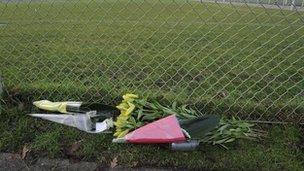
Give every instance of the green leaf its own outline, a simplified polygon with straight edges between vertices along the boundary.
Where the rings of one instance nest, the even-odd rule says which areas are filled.
[[[145,121],[153,121],[157,118],[155,116],[151,115],[147,115],[143,116],[142,120]]]
[[[188,109],[186,107],[189,105],[184,105],[180,108],[183,110],[184,110]]]
[[[142,118],[143,113],[143,109],[139,109],[137,115],[137,120],[140,120],[141,116]]]
[[[136,125],[136,121],[134,117],[132,116],[128,119],[130,119],[131,124]]]
[[[214,144],[222,144],[226,142],[226,141],[230,139],[228,138],[224,138],[226,139],[217,140],[219,141],[214,141]]]
[[[235,141],[235,138],[231,138],[229,139],[224,143],[227,143]]]
[[[219,127],[218,131],[219,129],[220,133],[224,133],[222,132],[229,127],[229,124],[225,124],[227,125],[224,125],[220,127]]]
[[[175,110],[176,110],[177,104],[177,102],[175,100],[172,104],[172,109]]]
[[[126,129],[132,130],[136,128],[135,125],[127,123],[128,124],[126,124],[121,128]]]

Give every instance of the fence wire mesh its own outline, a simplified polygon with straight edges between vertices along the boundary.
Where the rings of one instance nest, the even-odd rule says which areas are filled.
[[[2,0],[0,4],[0,69],[8,94],[20,94],[28,98],[57,100],[80,100],[93,102],[114,103],[122,93],[133,92],[166,101],[176,101],[190,106],[204,113],[213,113],[238,116],[250,120],[275,122],[280,121],[304,122],[304,47],[304,22],[303,1],[297,0],[290,1],[258,0],[217,0],[213,1],[195,0]]]

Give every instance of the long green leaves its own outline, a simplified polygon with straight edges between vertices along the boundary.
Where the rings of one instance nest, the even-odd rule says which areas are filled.
[[[261,130],[256,130],[252,128],[254,125],[242,120],[234,118],[230,119],[224,119],[222,118],[218,127],[218,128],[208,133],[204,138],[200,139],[200,142],[206,143],[210,143],[214,145],[220,145],[226,148],[225,144],[233,142],[238,139],[249,139],[254,140],[264,135],[264,132],[260,131]]]

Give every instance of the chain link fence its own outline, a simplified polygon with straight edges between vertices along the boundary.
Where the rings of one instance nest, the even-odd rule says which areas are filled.
[[[279,8],[284,9],[295,10],[297,7],[297,10],[302,10],[304,5],[304,1],[302,0],[205,0],[205,2],[225,3],[232,3],[240,5],[254,5],[262,7],[271,8]],[[200,0],[200,2],[204,2],[204,0]]]
[[[181,104],[187,104],[203,113],[212,113],[238,116],[247,120],[274,122],[304,122],[304,22],[303,1],[245,0],[217,0],[213,1],[169,0],[1,0],[0,5],[0,64],[1,72],[7,92],[11,95],[17,94],[22,97],[29,100],[47,99],[59,101],[66,100],[81,100],[91,102],[116,103],[122,93],[132,92],[158,99],[165,103],[175,101]]]

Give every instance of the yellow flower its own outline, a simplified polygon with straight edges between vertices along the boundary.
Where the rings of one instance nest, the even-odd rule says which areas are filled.
[[[133,102],[137,97],[138,99],[138,95],[132,94],[125,94],[124,96],[123,94],[123,99],[128,102]]]
[[[118,118],[117,117],[117,121],[113,124],[117,127],[122,127],[125,121],[124,119]]]
[[[122,132],[121,129],[117,129],[115,133],[113,135],[116,137]]]
[[[117,130],[114,134],[114,136],[118,137],[116,138],[121,138],[125,136],[129,131],[130,130]]]
[[[120,114],[117,118],[116,122],[114,122],[114,124],[116,127],[116,131],[113,135],[119,138],[124,136],[130,131],[121,129],[123,128],[127,121],[130,117],[132,113],[135,109],[136,106],[132,103],[137,97],[138,99],[138,95],[132,94],[127,94],[123,95],[123,100],[116,108],[120,110]]]
[[[115,107],[118,108],[120,110],[127,110],[128,106],[129,107],[127,103],[123,102],[121,103],[117,106]]]
[[[124,115],[130,115],[133,111],[135,109],[135,105],[129,102],[128,101],[129,108],[126,110]]]
[[[117,137],[120,138],[124,137],[129,131],[130,130],[125,130],[118,133],[120,134],[117,134]]]

